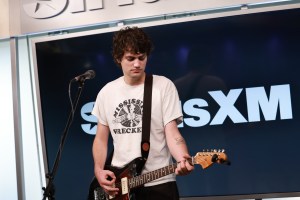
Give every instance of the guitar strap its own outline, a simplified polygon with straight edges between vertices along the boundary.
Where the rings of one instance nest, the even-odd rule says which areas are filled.
[[[149,152],[150,148],[150,138],[151,118],[151,110],[152,96],[152,92],[153,78],[152,74],[146,74],[146,76],[144,86],[143,108],[142,125],[142,132],[141,151],[143,161],[143,165],[144,165],[148,157]],[[112,151],[108,157],[106,161],[105,165],[110,165],[112,160],[114,150],[112,148]]]
[[[152,92],[153,78],[152,74],[146,74],[146,76],[144,86],[144,91],[143,108],[142,127],[142,132],[141,151],[142,157],[145,163],[148,157],[150,146],[150,138],[151,118],[151,112]]]

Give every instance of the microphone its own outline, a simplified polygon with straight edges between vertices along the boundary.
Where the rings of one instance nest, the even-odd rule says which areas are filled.
[[[85,73],[75,77],[75,78],[72,79],[72,83],[74,81],[81,81],[81,82],[86,80],[87,79],[93,79],[95,76],[95,71],[93,70],[89,70],[85,72]]]

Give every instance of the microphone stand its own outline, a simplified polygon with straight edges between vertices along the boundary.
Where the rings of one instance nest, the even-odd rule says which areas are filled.
[[[54,164],[51,171],[45,175],[48,180],[47,186],[42,188],[42,189],[44,192],[43,196],[43,200],[47,200],[45,199],[48,198],[48,200],[53,200],[56,198],[54,197],[55,191],[55,187],[53,183],[53,181],[57,171],[59,162],[61,158],[62,152],[65,142],[70,126],[73,120],[75,111],[80,97],[84,86],[84,83],[85,79],[83,78],[79,80],[78,79],[79,85],[75,100],[74,101],[74,110],[73,107],[70,113],[66,126],[62,135],[59,147],[55,160]],[[72,82],[75,81],[74,79],[70,81]]]

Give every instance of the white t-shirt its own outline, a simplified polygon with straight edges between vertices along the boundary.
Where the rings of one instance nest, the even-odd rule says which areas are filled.
[[[126,84],[123,76],[107,84],[102,88],[97,97],[92,113],[94,115],[98,118],[98,122],[109,127],[114,143],[114,153],[112,161],[112,165],[116,167],[123,167],[134,159],[141,156],[141,145],[142,122],[144,84],[133,86]],[[150,142],[150,149],[147,161],[141,174],[143,174],[172,164],[172,158],[167,145],[164,130],[165,125],[171,121],[176,119],[179,124],[182,120],[182,113],[178,95],[175,85],[168,78],[161,76],[153,75],[152,104],[151,119]],[[148,183],[145,186],[155,185],[175,180],[175,175],[171,174]]]

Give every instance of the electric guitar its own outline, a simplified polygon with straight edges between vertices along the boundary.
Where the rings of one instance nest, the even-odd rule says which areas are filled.
[[[129,200],[132,190],[141,186],[149,182],[170,174],[175,173],[175,169],[177,168],[177,162],[170,165],[147,173],[141,175],[137,172],[140,172],[143,166],[144,162],[142,158],[136,158],[124,167],[122,168],[118,168],[110,166],[106,166],[105,169],[109,170],[115,173],[116,177],[115,187],[119,188],[118,194],[114,196],[108,196],[103,189],[99,184],[95,176],[90,185],[89,191],[88,200]],[[199,152],[193,157],[187,160],[191,165],[197,164],[201,165],[204,170],[215,163],[224,164],[230,164],[224,151],[225,150],[212,150],[205,152]]]

